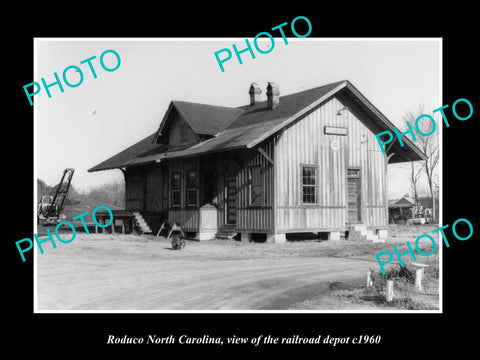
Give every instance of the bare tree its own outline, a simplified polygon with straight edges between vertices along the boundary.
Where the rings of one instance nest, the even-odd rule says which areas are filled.
[[[438,184],[438,174],[437,167],[439,160],[439,129],[436,129],[437,125],[433,123],[426,116],[418,121],[417,125],[415,125],[416,120],[420,115],[424,114],[424,105],[419,105],[418,110],[415,112],[410,111],[405,114],[405,119],[410,122],[416,134],[416,144],[427,157],[427,159],[423,161],[423,168],[428,184],[433,206],[433,219],[436,220],[435,186]],[[416,128],[417,126],[423,134],[426,134],[433,133],[428,136],[424,136],[418,132]],[[412,167],[412,177],[413,175],[413,164]]]
[[[418,184],[422,174],[424,170],[423,164],[422,164],[418,162],[412,162],[414,161],[410,162],[411,166],[410,177],[410,185],[411,193],[414,199],[416,205],[419,201],[418,202],[419,195],[419,189]]]
[[[125,195],[125,187],[123,182],[116,181],[112,181],[101,185],[97,186],[91,189],[88,193],[88,197],[104,202],[108,204],[117,206],[121,207],[125,205],[124,203]]]

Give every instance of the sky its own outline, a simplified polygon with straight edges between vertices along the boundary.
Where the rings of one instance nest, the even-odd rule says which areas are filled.
[[[35,128],[36,140],[35,149],[36,177],[51,185],[58,183],[65,168],[75,168],[72,184],[81,191],[114,180],[124,180],[119,169],[90,173],[87,170],[154,132],[158,127],[171,100],[181,100],[215,105],[236,107],[249,103],[248,89],[253,81],[260,85],[264,98],[267,82],[272,81],[280,86],[280,96],[342,80],[348,80],[397,126],[404,129],[406,111],[414,111],[423,104],[426,114],[441,106],[441,42],[437,39],[390,39],[288,38],[288,45],[281,37],[275,39],[274,48],[266,55],[254,50],[256,58],[252,59],[248,52],[242,54],[243,65],[234,56],[223,64],[225,72],[221,71],[214,56],[215,52],[224,48],[232,49],[232,44],[237,44],[238,50],[245,47],[245,38],[197,39],[122,39],[66,39],[35,38],[35,58],[34,81],[40,83],[43,77],[47,84],[53,83],[55,71],[61,79],[65,68],[71,65],[79,66],[85,79],[78,87],[68,87],[63,83],[64,93],[55,85],[50,87],[51,99],[43,89],[34,98]],[[390,165],[389,170],[389,190],[391,198],[400,197],[408,192],[408,173],[403,166]],[[116,71],[107,72],[100,66],[100,54],[109,49],[116,50],[122,62]],[[112,53],[106,53],[104,59],[106,67],[113,68],[117,62]],[[67,72],[67,79],[72,83],[77,83],[79,74],[72,69]],[[96,56],[91,62],[97,76],[95,80],[87,64],[80,61]],[[265,50],[272,46],[267,38],[258,45]]]

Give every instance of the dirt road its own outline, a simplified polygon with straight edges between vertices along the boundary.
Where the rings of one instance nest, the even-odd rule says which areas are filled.
[[[358,260],[343,258],[321,257],[321,243],[285,244],[279,245],[271,244],[241,243],[230,241],[188,242],[186,248],[180,251],[170,251],[170,243],[164,240],[159,241],[128,235],[77,234],[76,240],[68,244],[58,244],[56,249],[48,248],[49,244],[45,244],[45,254],[37,253],[37,298],[38,310],[267,310],[271,309],[282,310],[313,297],[329,292],[332,283],[350,283],[362,281],[369,267],[376,266],[373,261]]]

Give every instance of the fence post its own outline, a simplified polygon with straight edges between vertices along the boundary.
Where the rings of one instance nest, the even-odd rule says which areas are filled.
[[[386,298],[387,302],[391,302],[393,299],[393,280],[387,280],[387,293]]]
[[[422,286],[422,279],[424,271],[423,267],[418,269],[416,269],[416,273],[415,284],[416,288],[421,291],[423,289]]]
[[[411,265],[415,267],[416,268],[415,271],[416,276],[415,277],[415,286],[417,290],[422,291],[423,289],[422,283],[422,279],[424,274],[424,269],[429,266],[428,265],[419,263],[412,263]]]

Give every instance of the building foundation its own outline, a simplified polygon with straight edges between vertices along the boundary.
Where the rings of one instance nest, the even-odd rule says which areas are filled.
[[[286,234],[282,233],[267,233],[266,240],[267,243],[273,243],[278,244],[285,243],[286,241]]]

